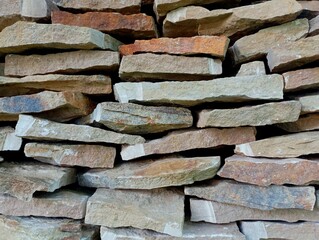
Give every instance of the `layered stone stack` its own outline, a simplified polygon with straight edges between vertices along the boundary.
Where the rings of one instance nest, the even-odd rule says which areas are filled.
[[[69,239],[94,240],[160,239],[251,240],[267,239],[312,240],[319,239],[319,101],[319,2],[287,0],[253,1],[227,0],[129,0],[125,1],[105,0],[32,0],[6,1],[0,8],[0,239],[54,240]]]

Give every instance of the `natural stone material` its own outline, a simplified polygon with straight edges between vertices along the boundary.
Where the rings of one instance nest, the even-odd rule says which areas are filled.
[[[223,35],[237,37],[257,30],[264,27],[265,24],[270,25],[277,25],[294,20],[300,13],[302,9],[300,4],[299,4],[294,0],[273,0],[258,4],[245,6],[229,9],[219,9],[210,11],[205,8],[197,6],[182,7],[168,13],[164,21],[163,30],[164,36],[171,37],[205,35]]]
[[[237,181],[263,186],[268,186],[272,184],[279,185],[287,184],[296,185],[306,185],[315,183],[315,184],[319,182],[319,162],[296,158],[282,159],[249,158],[237,155],[231,156],[233,157],[226,158],[225,163],[221,170],[217,174],[222,177],[234,179]]]
[[[264,62],[260,61],[254,61],[248,63],[242,64],[236,76],[243,76],[260,75],[266,75],[266,71]]]
[[[203,57],[196,57],[174,56],[164,54],[160,55],[149,53],[142,54],[123,56],[119,71],[119,75],[122,80],[134,81],[147,80],[176,80],[180,81],[191,80],[196,80],[211,79],[216,76],[222,74],[222,63],[220,59],[216,59]]]
[[[198,118],[197,127],[201,128],[208,127],[227,127],[248,126],[256,126],[269,125],[277,123],[297,121],[299,117],[301,109],[301,104],[297,101],[287,101],[283,102],[279,102],[269,103],[253,106],[243,107],[235,109],[223,109],[205,110],[201,110],[198,114]]]
[[[119,13],[111,12],[112,13],[100,12],[89,12],[81,14],[73,14],[68,12],[60,11],[53,11],[51,18],[53,23],[57,23],[62,24],[76,26],[87,27],[96,29],[106,33],[121,37],[138,39],[143,38],[153,38],[157,36],[157,31],[155,23],[152,17],[142,13],[130,15],[123,15]]]
[[[194,149],[211,148],[220,146],[225,145],[234,145],[240,142],[242,143],[254,141],[255,137],[255,128],[251,127],[243,127],[241,128],[235,128],[223,129],[211,128],[203,129],[179,130],[170,132],[169,134],[161,138],[149,141],[143,144],[138,144],[130,146],[123,146],[122,148],[121,155],[123,160],[129,160],[144,156],[155,154],[162,154],[171,153]]]
[[[4,65],[5,67],[4,63],[0,63],[0,77],[3,76],[4,76]]]
[[[319,60],[319,35],[317,36],[310,37],[293,42],[287,43],[283,46],[276,47],[271,49],[267,56],[268,63],[269,69],[270,67],[271,72],[281,72],[290,70],[304,65]]]
[[[307,17],[309,19],[311,19],[317,16],[318,16],[319,12],[319,7],[317,1],[318,0],[311,0],[313,1],[305,0],[303,1],[298,1],[298,2],[302,7],[302,11],[301,15]]]
[[[190,110],[184,108],[168,107],[162,106],[160,107],[146,106],[130,103],[105,102],[99,103],[93,113],[88,116],[81,119],[78,122],[82,124],[92,124],[96,123],[101,124],[111,129],[119,132],[135,134],[143,134],[163,132],[168,130],[191,127],[193,123],[193,118]]]
[[[27,157],[31,157],[39,161],[55,165],[64,166],[77,166],[93,168],[113,168],[114,163],[116,154],[116,149],[113,147],[109,147],[98,145],[85,145],[81,144],[77,145],[57,144],[35,143],[27,143],[25,146],[24,152]]]
[[[60,123],[55,122],[44,119],[34,117],[27,115],[20,115],[16,128],[15,135],[28,139],[37,140],[44,140],[57,141],[61,140],[70,141],[85,142],[104,143],[127,144],[135,144],[142,143],[145,141],[142,137],[133,135],[123,134],[118,133],[88,126],[84,126],[72,124],[68,124]]]
[[[295,99],[299,101],[301,104],[301,113],[303,114],[314,113],[319,112],[319,92],[315,92],[317,93],[314,93],[306,95],[303,94],[295,97]]]
[[[125,190],[97,189],[94,195],[89,200],[87,206],[87,210],[85,219],[85,223],[104,226],[113,228],[122,227],[131,227],[143,229],[148,229],[174,236],[182,237],[184,218],[184,195],[176,191],[164,189],[159,189],[147,191],[141,190],[137,191]]]
[[[0,195],[0,213],[5,215],[18,216],[30,216],[57,217],[63,217],[76,219],[80,219],[84,218],[85,214],[86,205],[89,195],[81,192],[68,190],[60,190],[53,193],[42,193],[37,196],[33,197],[29,202],[18,199],[17,198],[5,195]]]
[[[61,187],[70,184],[74,183],[76,180],[76,170],[72,168],[65,168],[48,165],[47,164],[28,162],[30,163],[14,162],[2,162],[0,165],[0,193],[9,195],[25,201],[31,201],[33,194],[37,191],[41,191],[52,192]]]
[[[314,36],[319,34],[319,16],[318,16],[314,18],[309,21],[309,23],[310,27],[308,36]]]
[[[176,104],[184,106],[192,106],[207,102],[213,102],[217,101],[222,102],[229,102],[234,101],[236,102],[252,100],[276,100],[283,99],[283,80],[281,75],[266,75],[262,76],[248,76],[224,78],[217,79],[209,81],[183,82],[173,82],[151,83],[147,82],[135,83],[118,83],[114,85],[115,98],[121,103],[132,102],[155,103],[161,103]],[[249,82],[249,88],[246,86]]]
[[[294,41],[298,40],[307,36],[309,28],[308,19],[297,19],[297,20],[277,26],[272,27],[263,29],[256,33],[242,38],[236,41],[231,48],[232,56],[235,64],[239,64],[245,62],[264,58],[269,51],[274,47],[280,46],[285,47],[285,44]]]
[[[310,68],[287,72],[283,74],[284,79],[285,83],[285,89],[283,89],[287,92],[297,91],[307,89],[315,89],[319,87],[319,67],[315,68]]]
[[[317,112],[316,114],[312,114],[301,116],[296,122],[277,124],[276,126],[289,132],[298,132],[314,130],[319,130],[319,115]]]
[[[213,56],[219,58],[224,58],[228,49],[229,39],[224,36],[195,36],[197,37],[185,38],[187,37],[175,38],[160,38],[148,40],[138,40],[134,42],[134,44],[123,45],[119,47],[120,55],[130,55],[132,54],[149,52],[156,53],[163,53],[181,55],[188,55],[205,54]]]
[[[91,170],[79,176],[79,184],[83,186],[96,188],[100,187],[126,189],[150,189],[171,186],[176,186],[190,184],[195,183],[193,182],[213,178],[220,167],[220,157],[195,157],[193,158],[167,158],[159,160],[147,160],[122,164],[113,169],[101,170]]]
[[[275,186],[263,187],[240,183],[229,180],[213,180],[208,185],[190,186],[185,188],[185,194],[219,202],[264,210],[283,209],[298,209],[313,210],[316,199],[314,187],[295,187]]]
[[[11,128],[13,127],[5,126],[7,127],[0,127],[0,151],[19,151],[21,147],[22,143],[22,139],[21,138],[16,136],[15,133],[15,129]]]
[[[319,143],[319,132],[317,131],[310,132],[298,133],[280,136],[274,137],[269,138],[248,143],[237,145],[235,149],[235,153],[242,154],[247,156],[256,157],[279,158],[286,158],[297,157],[303,155],[314,154],[319,153],[318,145]]]

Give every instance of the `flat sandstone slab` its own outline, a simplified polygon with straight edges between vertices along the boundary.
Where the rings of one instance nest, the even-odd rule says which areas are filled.
[[[0,127],[0,151],[19,151],[22,145],[22,140],[21,138],[16,136],[15,133],[15,129],[11,127],[7,126],[5,127]]]
[[[252,61],[254,62],[250,62],[242,64],[241,64],[240,68],[236,76],[243,76],[260,75],[266,75],[266,70],[265,65],[263,61]]]
[[[283,74],[285,85],[284,91],[286,92],[290,92],[302,90],[307,89],[315,89],[319,87],[319,67],[315,68],[310,68],[287,72]]]
[[[316,93],[304,94],[300,94],[294,97],[294,99],[299,101],[301,104],[301,114],[304,114],[315,113],[319,112],[319,92],[314,92]]]
[[[288,132],[299,132],[315,130],[319,130],[319,113],[314,113],[316,114],[310,114],[301,116],[298,120],[294,122],[288,123],[277,124],[276,126]]]

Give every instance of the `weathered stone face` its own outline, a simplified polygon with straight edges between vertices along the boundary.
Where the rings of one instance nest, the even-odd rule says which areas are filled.
[[[314,113],[319,112],[319,103],[318,105],[319,99],[319,92],[315,92],[317,93],[307,94],[301,94],[295,97],[293,97],[301,103],[301,113],[303,114]]]
[[[314,114],[304,115],[300,117],[297,121],[289,123],[287,123],[277,124],[276,126],[288,132],[300,132],[314,130],[319,130],[319,114],[317,113]]]
[[[302,90],[307,89],[316,89],[319,85],[319,67],[315,68],[310,68],[287,72],[283,74],[285,85],[285,92],[289,92]]]
[[[266,75],[266,71],[264,62],[260,61],[254,61],[252,62],[246,63],[241,65],[239,70],[236,76],[243,76],[260,75]]]
[[[318,16],[319,12],[319,7],[317,2],[315,1],[310,1],[304,0],[306,1],[298,1],[298,2],[302,7],[302,11],[301,15],[307,17],[309,19],[311,19],[317,16]]]
[[[6,127],[0,127],[0,151],[19,151],[22,145],[22,140],[21,138],[16,136],[15,133],[15,129],[12,128],[8,126]]]
[[[307,36],[314,36],[319,34],[319,16],[318,16],[314,18],[309,21],[310,28],[309,31],[309,35]]]

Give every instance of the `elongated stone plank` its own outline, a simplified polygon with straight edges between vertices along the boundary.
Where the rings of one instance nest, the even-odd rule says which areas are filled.
[[[101,124],[113,130],[120,132],[134,134],[143,134],[163,132],[168,130],[192,127],[193,122],[193,118],[190,110],[185,108],[167,107],[158,107],[146,106],[130,103],[104,102],[98,104],[93,113],[79,120],[78,123],[85,124],[92,124],[96,123]]]
[[[37,191],[41,191],[52,192],[61,187],[76,182],[76,170],[72,168],[66,168],[58,167],[40,163],[36,163],[30,162],[31,163],[15,162],[2,162],[0,165],[0,193],[9,195],[25,201],[31,201],[33,194]]]
[[[240,128],[219,129],[215,128],[183,130],[179,130],[171,132],[167,135],[161,138],[149,141],[143,144],[137,144],[129,146],[123,146],[121,152],[121,156],[123,160],[130,160],[141,157],[156,154],[164,154],[196,149],[211,148],[224,145],[234,145],[238,143],[250,142],[255,140],[255,128],[251,127],[244,127]]]
[[[121,103],[132,102],[171,104],[175,104],[185,106],[192,106],[207,102],[238,102],[256,100],[276,100],[283,99],[283,79],[281,75],[265,75],[263,76],[248,76],[224,78],[217,79],[209,81],[179,82],[170,82],[152,83],[148,82],[132,83],[118,83],[114,85],[114,91],[116,99]],[[247,87],[248,82],[250,87],[248,89]]]
[[[300,132],[314,130],[319,130],[319,113],[314,113],[316,114],[312,114],[301,116],[296,122],[277,124],[276,126],[289,132]]]
[[[0,127],[0,151],[19,151],[22,145],[22,140],[21,138],[16,136],[15,133],[15,129],[11,127],[7,126],[8,127]]]
[[[301,114],[303,114],[314,113],[319,112],[319,92],[315,93],[312,93],[307,95],[303,94],[296,96],[294,99],[298,100],[301,104]]]
[[[118,133],[101,129],[88,126],[84,126],[72,124],[67,124],[54,122],[49,120],[38,118],[27,115],[19,115],[19,119],[16,127],[15,134],[20,137],[28,139],[36,140],[40,140],[61,141],[59,140],[82,142],[107,143],[124,144],[135,144],[142,143],[145,141],[142,137],[133,135],[123,134]]]
[[[220,157],[195,157],[193,158],[168,158],[157,160],[147,160],[122,164],[112,169],[90,170],[83,174],[79,175],[79,184],[82,186],[98,188],[103,187],[115,189],[151,189],[170,186],[176,186],[189,184],[214,177],[220,166]]]
[[[314,18],[309,21],[309,23],[310,27],[308,36],[314,36],[319,34],[319,16],[318,16]]]
[[[120,55],[129,55],[148,52],[155,53],[161,53],[181,55],[189,55],[206,54],[215,57],[224,59],[229,43],[229,39],[224,36],[195,36],[197,37],[185,38],[187,37],[173,38],[160,38],[148,40],[138,40],[134,42],[134,44],[123,45],[119,47]]]
[[[244,107],[233,109],[223,109],[205,110],[201,110],[198,114],[198,118],[197,127],[201,128],[208,127],[226,127],[249,126],[256,126],[271,125],[276,123],[289,122],[293,122],[298,120],[300,114],[301,108],[301,104],[297,101],[286,101],[282,102],[268,103],[254,106]]]
[[[225,35],[229,37],[234,37],[241,36],[259,29],[263,28],[265,24],[270,25],[277,25],[294,20],[300,13],[302,9],[300,4],[299,4],[294,0],[273,0],[253,5],[249,5],[230,9],[219,9],[210,11],[205,8],[197,6],[182,7],[168,13],[163,24],[163,30],[164,36],[171,37],[205,35]]]
[[[101,51],[79,50],[81,51],[68,52],[51,54],[43,55],[31,55],[27,56],[10,54],[6,56],[5,63],[5,75],[14,76],[22,76],[42,74],[57,73],[61,73],[72,74],[85,71],[92,70],[107,72],[112,72],[117,70],[119,66],[119,55],[117,52],[107,51]]]
[[[60,11],[53,11],[51,15],[52,22],[55,24],[60,24],[92,28],[115,36],[128,38],[141,39],[150,38],[154,38],[158,35],[155,23],[152,17],[142,13],[130,15],[123,15],[119,13],[111,12],[110,13],[104,12],[89,12],[81,14],[73,14],[68,12]]]
[[[313,210],[316,200],[315,191],[314,187],[297,187],[275,186],[262,187],[253,185],[240,183],[230,180],[212,180],[209,184],[201,185],[197,185],[186,187],[184,191],[186,195],[196,196],[196,197],[223,203],[238,205],[246,207],[259,209],[262,210],[285,209],[296,209]]]
[[[123,80],[131,81],[152,80],[175,80],[179,81],[192,80],[198,80],[211,79],[216,76],[222,74],[222,63],[220,59],[216,59],[203,57],[197,57],[175,56],[164,54],[163,55],[148,53],[133,55],[128,55],[123,57],[121,63],[119,71],[119,77]]]
[[[184,195],[174,190],[160,189],[151,190],[147,191],[143,190],[124,190],[98,189],[95,193],[88,201],[85,222],[86,224],[100,225],[113,228],[124,227],[132,227],[142,229],[147,229],[173,236],[181,237],[182,235],[184,219]]]
[[[239,70],[236,76],[243,76],[260,75],[266,75],[266,71],[264,62],[260,61],[254,61],[252,62],[246,63],[241,65]]]
[[[42,162],[60,166],[77,166],[93,168],[113,168],[116,154],[116,149],[113,147],[108,147],[100,145],[86,145],[80,144],[76,145],[60,144],[32,143],[27,143],[24,148],[24,152],[27,157],[30,157]]]
[[[285,84],[285,88],[284,91],[286,92],[290,92],[302,90],[307,89],[315,89],[319,87],[319,67],[315,68],[310,68],[287,72],[283,74]]]
[[[219,176],[226,178],[230,178],[240,182],[244,182],[261,186],[268,186],[272,184],[279,185],[289,184],[294,185],[306,185],[315,183],[315,184],[319,182],[319,162],[303,159],[294,158],[284,159],[276,159],[254,158],[247,157],[236,155],[226,158],[224,165],[218,173]]]
[[[298,40],[307,36],[309,28],[309,24],[307,19],[297,19],[297,20],[277,26],[272,27],[263,29],[256,33],[248,36],[243,37],[235,42],[233,46],[230,48],[232,55],[233,60],[235,64],[238,64],[246,62],[260,59],[264,58],[271,49],[275,46],[280,46],[284,47],[286,43]]]

